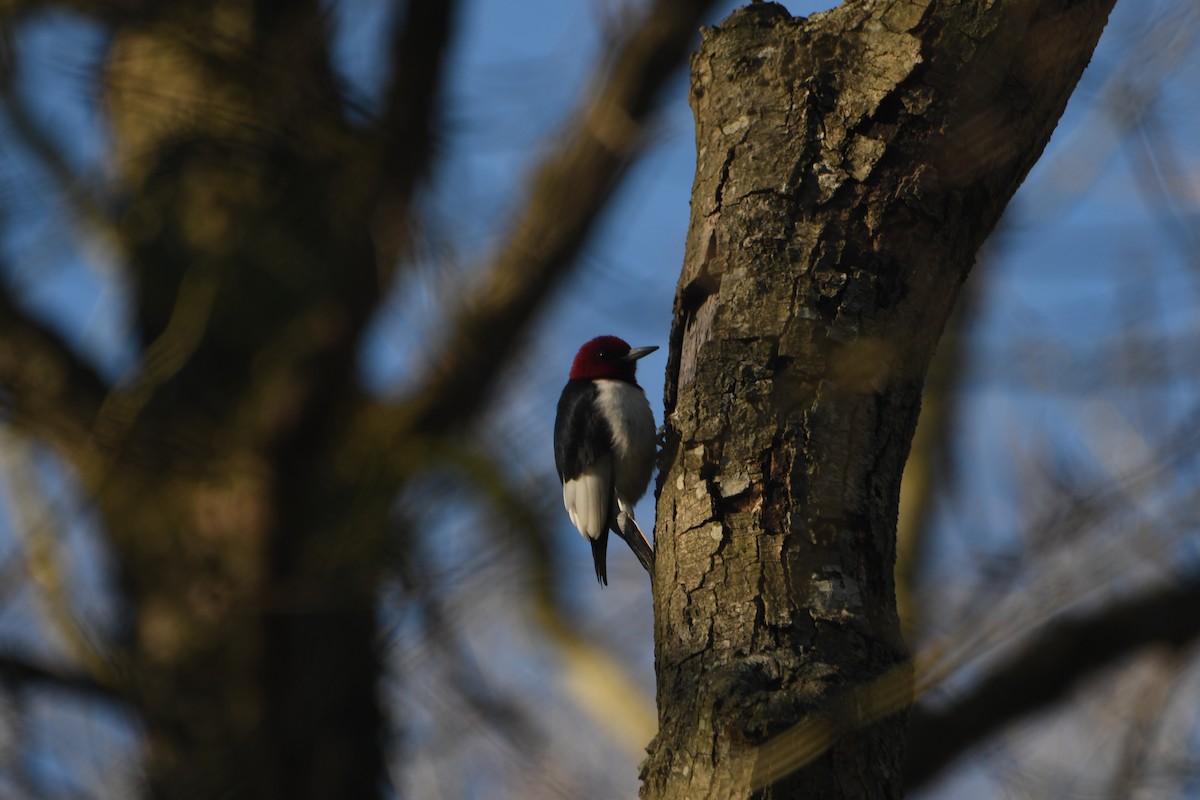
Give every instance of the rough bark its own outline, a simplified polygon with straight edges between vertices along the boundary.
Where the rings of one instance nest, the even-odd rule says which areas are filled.
[[[752,4],[709,32],[693,62],[692,101],[696,117],[698,158],[684,268],[678,286],[665,393],[667,440],[659,476],[655,628],[660,730],[643,770],[644,798],[899,797],[902,791],[904,720],[844,699],[889,674],[907,660],[896,613],[893,573],[898,492],[931,353],[979,246],[1046,143],[1107,19],[1113,1],[954,3],[852,2],[810,19],[793,19],[777,4]],[[757,762],[762,744],[813,712],[831,708],[832,745],[800,772],[780,772]]]

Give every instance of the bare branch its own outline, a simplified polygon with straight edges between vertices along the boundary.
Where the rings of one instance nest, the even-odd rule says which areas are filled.
[[[392,44],[393,57],[392,78],[379,123],[379,167],[382,193],[376,213],[376,240],[383,263],[393,260],[407,238],[406,227],[412,224],[410,213],[413,193],[429,171],[437,126],[436,108],[443,76],[446,52],[452,36],[457,3],[450,0],[432,3],[410,0],[397,21]]]
[[[99,682],[89,675],[67,671],[34,663],[14,654],[0,652],[0,682],[11,688],[50,688],[63,690],[100,699],[128,702],[128,698],[117,692],[111,687]]]
[[[111,223],[102,210],[100,199],[93,188],[86,183],[85,176],[78,173],[55,144],[45,126],[38,121],[24,98],[16,91],[12,75],[19,65],[9,64],[0,66],[0,97],[10,125],[8,131],[26,147],[37,161],[54,180],[59,191],[71,210],[96,231],[115,238]]]
[[[1071,687],[1123,656],[1154,642],[1180,647],[1200,636],[1200,579],[1183,585],[1166,588],[1111,606],[1085,618],[1069,620],[1049,628],[1026,644],[1020,651],[972,688],[971,692],[944,710],[936,711],[918,707],[911,712],[906,781],[908,792],[920,787],[981,740],[1029,712],[1046,707],[1065,695]]]
[[[22,564],[28,576],[27,586],[34,591],[40,628],[50,633],[64,645],[71,662],[106,684],[115,684],[109,662],[102,649],[86,630],[74,596],[75,576],[65,552],[67,523],[48,494],[34,462],[32,445],[0,427],[0,505],[8,514],[8,520],[15,542],[6,557]]]
[[[486,452],[452,445],[441,450],[438,455],[460,472],[486,500],[499,523],[498,528],[509,533],[503,547],[510,552],[519,551],[527,562],[524,591],[530,604],[530,616],[539,627],[561,663],[561,678],[573,700],[599,725],[623,745],[639,755],[655,729],[654,708],[636,687],[627,666],[605,649],[593,645],[564,612],[565,602],[560,595],[551,558],[552,523],[547,519],[545,506],[539,503],[531,491],[506,477],[507,471]],[[421,607],[435,616],[427,627],[434,636],[449,641],[453,630],[464,623],[439,616],[439,603],[424,574],[406,573],[405,582],[421,600]],[[464,691],[463,696],[470,704],[478,705],[476,697]],[[630,536],[641,536],[639,531],[629,531]]]
[[[644,124],[666,82],[681,64],[711,2],[696,0],[657,0],[615,45],[611,61],[600,70],[589,98],[558,137],[562,142],[532,175],[530,193],[485,275],[469,293],[448,330],[452,331],[432,361],[436,366],[404,414],[414,428],[426,434],[449,430],[477,411],[490,385],[515,351],[514,342],[553,287],[566,274],[640,146]]]
[[[77,460],[85,454],[91,424],[108,391],[101,377],[54,333],[15,305],[7,294],[0,293],[0,411],[18,428],[50,441],[67,457]]]
[[[155,0],[9,0],[0,13],[10,18],[41,9],[64,9],[88,15],[102,21],[118,24],[145,17],[153,8]]]
[[[1124,743],[1106,796],[1112,800],[1134,797],[1139,786],[1145,778],[1149,777],[1155,744],[1170,707],[1170,702],[1177,694],[1187,665],[1195,659],[1195,646],[1157,655],[1146,660],[1151,662],[1152,672],[1143,685],[1144,691],[1130,702],[1125,710],[1129,716],[1128,725],[1124,735]]]

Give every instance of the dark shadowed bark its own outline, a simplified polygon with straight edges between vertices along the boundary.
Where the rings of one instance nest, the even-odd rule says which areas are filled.
[[[754,4],[708,32],[693,65],[692,99],[697,125],[698,160],[684,268],[678,288],[665,394],[667,441],[661,469],[655,610],[660,730],[643,771],[645,798],[899,797],[903,785],[904,719],[868,702],[845,702],[878,679],[903,673],[906,657],[896,613],[893,573],[898,492],[930,356],[978,248],[1045,145],[1095,45],[1113,1],[1014,0],[990,4],[925,2],[852,2],[810,19],[794,19],[776,4]],[[759,746],[823,708],[831,745],[789,766],[787,754]]]

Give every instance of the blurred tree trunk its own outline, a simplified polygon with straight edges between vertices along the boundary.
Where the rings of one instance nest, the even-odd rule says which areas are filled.
[[[86,475],[114,544],[131,613],[126,685],[147,726],[149,794],[156,797],[370,797],[378,794],[383,774],[374,618],[381,548],[395,486],[375,487],[341,451],[356,398],[353,370],[359,333],[376,301],[381,278],[365,225],[378,185],[364,168],[375,154],[351,137],[329,66],[325,17],[316,2],[287,4],[174,4],[120,27],[109,53],[104,85],[124,202],[118,230],[132,279],[145,362],[137,378],[106,397],[95,426],[97,460]]]
[[[532,315],[570,266],[643,141],[641,124],[655,112],[662,87],[682,62],[709,2],[654,0],[614,36],[587,92],[537,171],[512,229],[459,308],[446,309],[448,334],[434,368],[402,402],[387,403],[364,396],[354,375],[362,331],[408,251],[416,186],[431,172],[440,71],[455,7],[449,0],[400,4],[382,106],[367,124],[354,123],[331,66],[329,10],[317,0],[245,0],[94,7],[116,24],[104,76],[104,100],[112,128],[120,208],[114,232],[128,270],[142,358],[136,375],[111,391],[91,374],[77,377],[67,396],[86,386],[88,403],[51,429],[95,499],[116,555],[130,625],[113,685],[133,702],[146,726],[148,794],[155,797],[358,798],[380,796],[386,779],[385,716],[379,693],[376,610],[381,581],[410,545],[391,530],[393,506],[405,482],[434,460],[434,440],[470,429]],[[0,358],[32,430],[49,414],[41,397],[57,395],[45,368],[22,370]],[[47,364],[79,363],[32,321],[26,330],[0,331],[41,349]]]
[[[698,158],[686,255],[677,295],[665,393],[667,440],[660,472],[655,628],[660,730],[643,770],[643,798],[832,797],[899,797],[904,764],[904,690],[872,691],[906,670],[893,581],[898,492],[932,352],[977,251],[1046,143],[1100,35],[1114,0],[1012,0],[990,4],[911,2],[850,2],[806,21],[771,3],[749,5],[709,32],[693,62],[692,101],[696,117]],[[807,739],[779,735],[808,730]]]

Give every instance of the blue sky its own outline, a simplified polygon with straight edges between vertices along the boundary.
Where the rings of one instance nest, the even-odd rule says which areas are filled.
[[[1011,490],[1024,459],[1044,446],[1070,453],[1111,446],[1116,439],[1093,440],[1088,401],[1112,403],[1149,439],[1178,423],[1196,405],[1196,349],[1174,353],[1178,375],[1148,419],[1137,419],[1137,398],[1080,387],[1064,369],[1035,380],[1025,375],[1031,364],[1079,364],[1129,319],[1152,332],[1196,341],[1200,253],[1186,239],[1196,230],[1200,169],[1200,64],[1194,26],[1175,23],[1200,12],[1182,0],[1120,1],[1097,54],[1043,158],[1030,175],[972,280],[982,285],[982,306],[970,343],[971,368],[958,441],[964,468],[960,502],[986,509],[985,524],[964,533],[962,508],[945,508],[934,569],[983,571],[989,555],[1016,549],[1026,510],[1012,504]],[[509,213],[520,203],[522,180],[580,94],[615,16],[614,2],[476,0],[464,4],[449,82],[438,182],[427,202],[432,220],[424,267],[406,279],[380,314],[362,358],[363,379],[380,394],[395,394],[421,367],[445,303],[486,258]],[[552,479],[551,410],[577,345],[599,333],[615,333],[638,345],[665,345],[687,223],[694,154],[685,75],[680,74],[667,98],[646,155],[632,171],[572,275],[538,319],[497,400],[496,414],[524,449],[512,459]],[[69,206],[8,136],[0,151],[0,251],[22,296],[113,379],[133,367],[122,278],[101,238],[63,238]],[[91,77],[104,49],[103,33],[65,13],[32,20],[16,36],[21,92],[81,179],[74,190],[85,191],[105,180],[105,138]],[[1157,92],[1155,118],[1169,140],[1180,195],[1169,207],[1143,191],[1147,155],[1105,113],[1116,81]],[[341,29],[337,52],[344,75],[367,108],[377,95],[388,5],[382,0],[348,0],[332,5]],[[612,612],[617,592],[645,593],[644,580],[629,554],[622,554],[607,598],[593,592],[580,601],[582,612],[599,616]],[[564,585],[594,589],[589,551],[562,515]],[[639,375],[660,421],[665,353],[644,360]],[[632,643],[643,687],[653,687],[647,635],[651,617],[644,597],[639,630]],[[0,629],[27,629],[28,611],[10,608],[0,614]],[[833,4],[785,3],[793,14],[810,14]],[[1116,471],[1126,468],[1119,451],[1102,458]],[[639,505],[639,519],[653,520],[653,503]],[[0,520],[0,541],[12,538]],[[1131,309],[1130,292],[1143,300]]]

